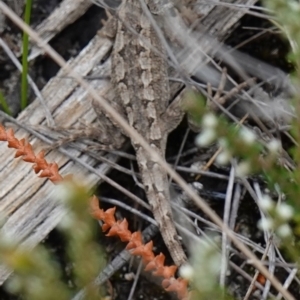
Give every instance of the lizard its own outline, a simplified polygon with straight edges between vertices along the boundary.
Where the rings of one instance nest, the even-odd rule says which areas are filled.
[[[107,31],[106,36],[114,39],[114,44],[111,56],[112,61],[111,76],[111,81],[116,93],[113,105],[117,110],[139,134],[141,134],[155,151],[164,158],[168,135],[180,122],[184,114],[176,102],[169,105],[170,97],[167,58],[165,51],[158,36],[143,9],[139,0],[123,0],[119,9],[118,16],[110,19],[110,25],[106,24]],[[175,227],[170,202],[170,193],[167,173],[159,164],[152,160],[148,153],[136,141],[131,140],[136,156],[145,192],[153,214],[165,243],[175,264],[179,266],[186,262],[186,256],[179,239]],[[104,115],[97,102],[93,103],[94,109],[99,118],[103,119]],[[148,7],[155,7],[154,0],[144,0]],[[112,121],[110,132],[113,132],[113,126],[116,132],[120,131]]]

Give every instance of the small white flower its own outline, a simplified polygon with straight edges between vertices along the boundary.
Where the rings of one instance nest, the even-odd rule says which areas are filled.
[[[200,147],[204,147],[209,145],[214,141],[216,137],[216,133],[215,130],[208,128],[206,129],[204,129],[196,138],[196,142],[195,140],[196,145]]]
[[[66,212],[64,216],[58,224],[57,227],[62,230],[69,230],[73,228],[74,228],[76,219],[75,215],[71,212],[69,211],[67,214]]]
[[[10,279],[5,282],[5,287],[8,291],[12,293],[16,293],[20,291],[21,290],[23,285],[22,284],[20,277],[12,276]]]
[[[202,120],[202,124],[204,128],[215,128],[217,126],[218,122],[218,120],[214,114],[210,113],[209,113],[205,115],[204,116]]]
[[[290,236],[291,236],[292,232],[292,231],[289,225],[288,224],[284,224],[280,226],[279,226],[276,231],[277,235],[282,238],[286,238]]]
[[[268,218],[263,218],[261,219],[260,219],[257,226],[259,226],[257,227],[263,231],[268,230],[270,230],[274,228],[274,223],[272,219]]]
[[[240,137],[245,143],[250,145],[254,143],[256,139],[256,134],[251,130],[247,128],[243,127],[242,127],[239,132],[239,135]]]
[[[60,184],[54,186],[54,195],[55,199],[56,199],[63,203],[67,203],[69,199],[73,199],[71,198],[75,196],[73,194],[73,190],[72,188],[68,182],[64,182]]]
[[[267,145],[267,147],[271,153],[276,154],[280,151],[281,147],[281,142],[277,139],[271,139],[271,140]]]
[[[191,188],[192,188],[196,191],[199,191],[203,189],[203,184],[197,181],[193,182],[190,184]]]
[[[13,235],[6,231],[3,231],[1,235],[0,234],[1,245],[4,247],[10,248],[14,248],[18,245],[17,244],[21,242],[19,238],[14,235]]]
[[[182,266],[181,266],[179,270],[180,276],[188,280],[192,280],[194,276],[194,270],[191,265],[187,264],[186,264]]]
[[[135,276],[135,273],[131,272],[128,273],[127,272],[124,276],[124,279],[128,281],[130,281],[134,280]]]
[[[219,146],[223,148],[224,149],[228,148],[228,140],[224,138],[219,138],[218,141]]]
[[[198,161],[193,163],[192,164],[190,167],[191,170],[194,170],[196,171],[203,170],[201,169],[205,166],[205,162]],[[190,175],[192,177],[196,176],[195,175],[195,173],[191,172]]]
[[[224,165],[228,164],[232,156],[231,155],[229,151],[223,150],[225,151],[221,151],[221,153],[217,156],[216,161],[216,163],[220,165]]]
[[[285,203],[282,203],[276,207],[276,210],[277,214],[281,219],[285,220],[289,220],[293,217],[294,213],[294,211],[293,207]]]
[[[250,172],[251,171],[251,167],[249,162],[244,161],[237,165],[236,170],[236,176],[239,177],[243,177],[247,176]]]
[[[274,204],[271,198],[267,195],[263,195],[261,196],[263,197],[259,198],[259,202],[258,203],[260,207],[263,211],[270,211],[274,206]]]
[[[298,11],[299,13],[300,9],[300,5],[295,1],[288,1],[288,5],[291,7],[289,8],[295,12]]]

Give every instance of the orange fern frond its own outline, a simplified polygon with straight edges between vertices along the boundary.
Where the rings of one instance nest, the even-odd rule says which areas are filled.
[[[5,130],[5,129],[0,123],[0,141],[8,141],[8,148],[13,148],[17,150],[15,156],[16,157],[22,157],[22,160],[26,162],[34,163],[33,168],[36,174],[40,173],[39,177],[45,177],[50,179],[53,183],[57,183],[63,180],[63,177],[59,174],[58,169],[58,165],[55,163],[49,163],[45,160],[44,156],[44,152],[42,150],[36,157],[30,144],[23,139],[20,140],[16,138],[12,129]]]
[[[189,298],[188,287],[187,289],[188,284],[187,280],[180,278],[175,279],[176,266],[164,266],[165,256],[161,253],[156,256],[153,252],[153,242],[151,241],[146,244],[142,243],[142,237],[140,232],[131,233],[128,229],[128,223],[125,218],[123,221],[116,221],[114,215],[114,210],[109,209],[105,211],[99,208],[99,200],[95,195],[91,199],[90,205],[91,215],[98,220],[100,220],[104,223],[102,227],[103,231],[108,231],[107,236],[118,236],[123,241],[128,242],[126,249],[130,250],[131,254],[141,257],[145,265],[145,271],[152,271],[152,274],[163,278],[162,285],[165,290],[171,292],[175,292],[179,299],[185,300]]]

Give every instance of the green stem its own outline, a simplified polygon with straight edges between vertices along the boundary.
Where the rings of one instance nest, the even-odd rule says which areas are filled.
[[[0,92],[0,104],[2,107],[3,111],[9,115],[11,115],[11,112],[8,105],[2,92],[1,90]]]
[[[28,83],[27,79],[28,69],[28,57],[29,39],[28,34],[24,32],[23,35],[23,47],[22,62],[22,66],[23,70],[22,73],[21,94],[21,109],[23,109],[27,106],[28,98],[27,100]],[[25,14],[24,19],[25,23],[29,25],[30,23],[31,12],[32,4],[32,0],[26,0]]]

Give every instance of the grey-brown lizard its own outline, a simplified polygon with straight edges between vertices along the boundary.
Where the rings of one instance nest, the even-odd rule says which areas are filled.
[[[117,17],[106,26],[110,29],[109,36],[114,38],[113,27],[116,26],[115,42],[112,54],[112,67],[111,80],[116,92],[116,96],[113,105],[128,121],[130,125],[140,133],[151,146],[155,150],[164,158],[168,134],[177,126],[183,114],[178,110],[174,110],[169,105],[169,86],[166,55],[158,37],[149,20],[143,11],[139,0],[123,0]],[[167,173],[158,163],[154,162],[144,149],[132,139],[132,144],[136,152],[137,159],[145,191],[155,219],[156,220],[165,243],[176,265],[182,265],[186,260],[186,256],[183,250],[174,225],[170,203],[170,194]],[[145,0],[146,4],[151,7],[155,7],[154,0]],[[102,118],[103,114],[95,102],[95,110]]]

